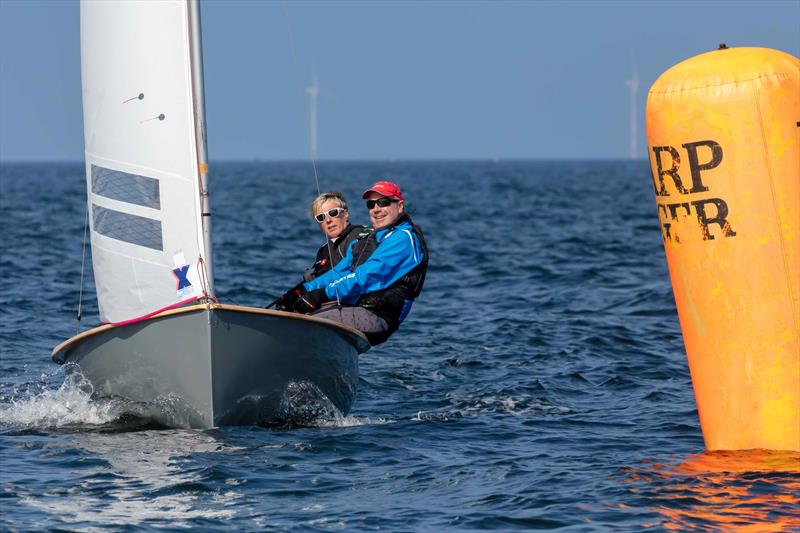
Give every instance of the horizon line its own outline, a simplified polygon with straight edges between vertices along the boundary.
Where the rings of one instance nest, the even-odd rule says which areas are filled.
[[[643,157],[633,159],[626,157],[595,157],[578,156],[574,157],[510,157],[506,158],[498,157],[428,157],[390,158],[326,158],[313,160],[316,164],[335,163],[412,163],[428,162],[433,163],[458,162],[484,162],[492,163],[515,162],[558,162],[562,161],[633,162],[646,162],[649,158]],[[209,164],[220,163],[304,163],[311,164],[312,160],[299,158],[288,158],[284,159],[256,157],[252,158],[209,158]],[[26,159],[0,159],[0,165],[15,164],[85,164],[85,160],[73,159],[44,159],[40,160]]]

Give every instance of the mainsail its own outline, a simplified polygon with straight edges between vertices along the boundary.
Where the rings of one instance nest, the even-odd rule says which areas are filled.
[[[183,0],[115,2],[81,1],[81,51],[86,171],[94,274],[101,321],[115,323],[128,322],[203,297],[208,290],[204,265],[210,258],[203,236],[199,161],[193,93],[190,6]]]

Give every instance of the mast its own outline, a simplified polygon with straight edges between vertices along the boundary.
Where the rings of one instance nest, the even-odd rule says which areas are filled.
[[[189,22],[192,77],[192,88],[194,104],[195,131],[201,202],[201,217],[205,254],[205,269],[208,295],[214,297],[213,282],[211,224],[211,217],[208,187],[208,168],[205,114],[201,24],[199,0],[188,0],[189,10]]]

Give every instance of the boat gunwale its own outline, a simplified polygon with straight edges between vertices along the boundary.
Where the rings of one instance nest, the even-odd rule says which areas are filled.
[[[290,312],[254,307],[216,303],[200,304],[167,310],[135,323],[142,324],[150,321],[174,315],[202,311],[221,310],[280,317],[311,322],[336,328],[361,338],[367,346],[371,346],[364,333],[354,328],[332,320]],[[94,335],[116,328],[131,324],[116,325],[112,324],[104,324],[99,326],[86,330],[56,345],[51,352],[51,359],[61,364],[67,361],[58,361],[55,356],[77,342]],[[368,349],[358,353],[365,353]]]

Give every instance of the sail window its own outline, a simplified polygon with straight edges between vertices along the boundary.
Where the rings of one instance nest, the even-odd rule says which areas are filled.
[[[111,199],[160,210],[160,187],[157,179],[101,167],[93,164],[91,168],[92,193]]]
[[[156,250],[163,251],[163,244],[161,222],[157,220],[121,212],[92,204],[92,212],[93,230],[102,235],[114,239]]]

